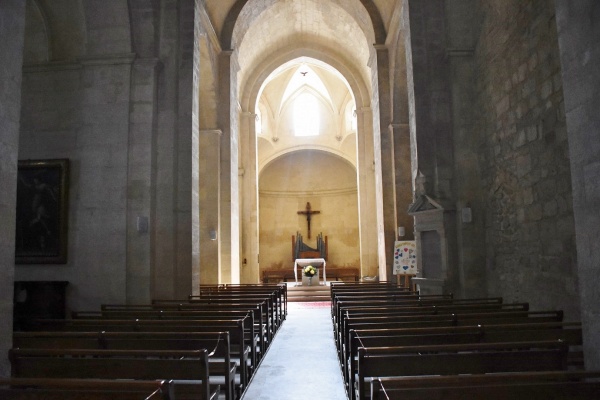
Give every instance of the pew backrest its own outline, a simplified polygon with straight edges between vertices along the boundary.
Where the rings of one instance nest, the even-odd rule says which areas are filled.
[[[175,400],[172,381],[159,380],[141,381],[106,380],[96,379],[62,379],[32,378],[0,378],[0,398],[4,400],[125,400]]]
[[[9,349],[9,355],[13,377],[32,378],[50,377],[59,378],[88,379],[92,378],[109,379],[129,379],[152,380],[152,379],[194,381],[199,396],[203,399],[214,399],[218,393],[218,388],[211,389],[209,382],[209,374],[208,353],[206,349],[191,351],[146,351],[124,350],[72,350],[40,349]]]

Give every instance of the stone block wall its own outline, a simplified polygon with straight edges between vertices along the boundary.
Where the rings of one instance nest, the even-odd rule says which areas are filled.
[[[481,23],[474,55],[474,74],[476,82],[474,94],[474,128],[477,133],[480,149],[478,163],[481,176],[481,195],[486,208],[485,217],[487,278],[489,295],[503,295],[508,301],[515,300],[529,301],[537,309],[562,308],[570,319],[578,319],[577,275],[569,153],[565,121],[561,74],[554,7],[553,2],[544,0],[511,0],[507,1],[479,2],[478,9]]]
[[[569,139],[569,148],[571,155],[571,166],[577,242],[578,266],[585,360],[586,368],[592,370],[600,369],[600,299],[598,265],[600,250],[597,241],[600,234],[600,214],[598,210],[600,206],[600,142],[598,134],[600,130],[600,75],[597,70],[600,59],[600,4],[597,0],[582,0],[576,1],[556,0],[557,22],[565,98],[565,108]]]
[[[20,87],[22,76],[21,66],[23,55],[23,35],[25,23],[25,3],[18,0],[0,1],[0,50],[3,60],[0,64],[0,222],[0,280],[0,345],[0,377],[10,377],[10,365],[7,355],[8,349],[12,347],[12,326],[14,261],[15,235],[17,156],[17,152],[19,141],[19,118],[21,91]]]
[[[260,269],[280,268],[287,269],[293,266],[291,237],[299,231],[303,237],[304,243],[316,249],[316,236],[320,233],[328,237],[328,266],[360,266],[358,203],[355,169],[343,160],[313,151],[307,151],[296,155],[285,156],[269,165],[261,172],[259,184],[260,244]],[[306,216],[296,213],[305,209],[306,202],[310,202],[312,210],[321,212],[311,217],[311,238],[308,238]]]
[[[19,152],[19,159],[42,159],[65,158],[70,159],[69,222],[67,265],[17,265],[15,272],[15,280],[65,280],[70,282],[67,307],[71,309],[95,309],[102,302],[125,302],[127,164],[131,59],[106,59],[99,63],[73,63],[56,69],[51,67],[25,68],[22,89],[21,130]]]

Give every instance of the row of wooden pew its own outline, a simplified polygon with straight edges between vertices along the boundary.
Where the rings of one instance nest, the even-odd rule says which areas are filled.
[[[530,311],[528,303],[504,303],[502,298],[477,298],[457,299],[450,295],[425,295],[388,283],[331,283],[331,315],[336,345],[349,400],[382,399],[498,399],[517,398],[540,399],[600,399],[600,372],[583,372],[582,333],[580,323],[563,321],[562,310]]]
[[[103,304],[99,310],[73,312],[69,319],[39,319],[20,321],[21,330],[13,333],[13,347],[9,352],[13,379],[0,381],[0,398],[22,399],[61,398],[63,392],[71,393],[63,398],[108,399],[217,399],[236,400],[242,396],[269,346],[287,315],[287,286],[280,284],[263,285],[227,285],[201,286],[199,295],[177,300],[154,300],[149,304]],[[133,384],[127,388],[126,379]]]

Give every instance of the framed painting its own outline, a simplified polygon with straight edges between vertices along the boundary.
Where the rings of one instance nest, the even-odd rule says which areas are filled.
[[[69,174],[69,159],[54,159],[52,160],[26,160],[18,162],[18,171],[15,250],[15,263],[20,264],[64,264],[67,260],[68,200],[69,186],[68,180]]]

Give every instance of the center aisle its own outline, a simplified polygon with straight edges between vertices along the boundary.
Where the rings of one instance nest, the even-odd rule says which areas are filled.
[[[281,327],[243,397],[244,400],[347,400],[334,342],[330,311],[330,307],[321,303],[303,303],[289,302],[288,307],[288,315]]]

